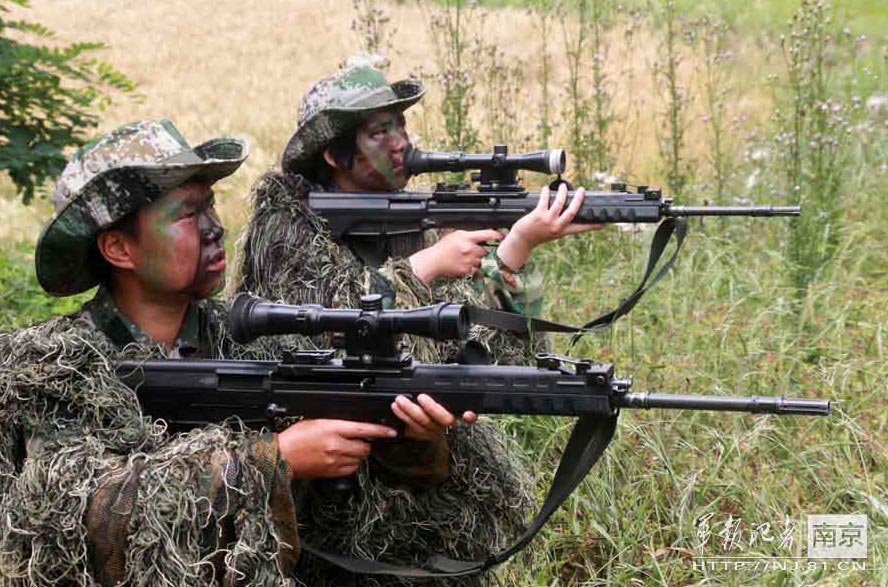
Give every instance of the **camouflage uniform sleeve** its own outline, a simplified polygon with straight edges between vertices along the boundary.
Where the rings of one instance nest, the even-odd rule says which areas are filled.
[[[278,454],[274,436],[250,435],[220,427],[209,427],[170,439],[161,427],[142,417],[135,395],[118,381],[110,367],[117,352],[104,340],[85,330],[62,333],[43,325],[0,337],[0,520],[0,583],[13,586],[63,584],[79,585],[114,584],[120,581],[139,587],[160,584],[207,584],[212,577],[244,577],[244,584],[284,585],[298,553],[298,539],[288,469]]]
[[[495,249],[490,249],[481,264],[480,270],[481,276],[476,281],[476,286],[490,299],[496,300],[502,310],[528,315],[534,317],[539,317],[542,309],[542,291],[543,277],[542,272],[531,258],[514,276],[514,283],[510,283],[504,278],[503,273],[498,267],[495,257]]]
[[[132,567],[140,568],[142,561],[133,557],[132,546],[150,536],[172,533],[183,535],[193,532],[196,550],[209,553],[216,577],[224,577],[226,572],[224,556],[236,545],[245,543],[242,539],[245,533],[266,532],[266,547],[271,546],[270,536],[277,536],[279,540],[274,550],[266,553],[276,555],[280,576],[286,576],[294,568],[299,549],[289,467],[279,458],[274,435],[254,436],[243,439],[220,429],[197,432],[177,438],[156,452],[142,455],[101,474],[99,483],[92,493],[85,519],[90,549],[90,563],[98,581],[107,586],[132,579]],[[168,512],[163,511],[173,503],[188,508],[197,519],[165,519]],[[257,513],[267,511],[270,524],[259,521]],[[139,554],[150,565],[149,557]],[[251,568],[249,562],[241,571]]]

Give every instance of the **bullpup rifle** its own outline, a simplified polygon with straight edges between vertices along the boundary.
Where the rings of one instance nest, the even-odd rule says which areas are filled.
[[[434,228],[480,229],[487,228],[508,228],[538,205],[539,195],[530,193],[521,185],[517,172],[523,170],[559,175],[552,185],[557,185],[566,167],[566,155],[562,149],[554,149],[522,154],[509,154],[506,145],[496,145],[492,154],[471,154],[460,152],[428,152],[410,147],[405,151],[403,166],[407,176],[436,172],[459,172],[477,170],[469,176],[476,189],[465,183],[455,184],[438,183],[433,192],[309,192],[309,208],[326,220],[334,240],[346,237],[381,237],[415,233]],[[658,223],[663,219],[705,216],[747,216],[758,217],[799,216],[799,206],[677,206],[658,189],[640,185],[631,193],[626,183],[613,183],[610,191],[587,191],[584,202],[575,218],[576,223]]]
[[[172,429],[179,431],[237,418],[250,427],[276,427],[282,417],[331,418],[383,423],[400,429],[401,424],[389,408],[397,395],[429,394],[455,414],[470,410],[480,413],[573,416],[578,418],[541,511],[514,545],[482,561],[461,561],[435,555],[420,567],[405,567],[339,555],[304,545],[306,551],[351,572],[417,577],[461,576],[481,572],[501,563],[526,546],[560,504],[572,493],[611,442],[621,408],[733,411],[783,415],[828,415],[829,401],[813,399],[681,395],[630,391],[632,381],[616,376],[612,365],[548,354],[537,355],[535,366],[501,366],[485,364],[432,364],[417,362],[396,343],[402,333],[442,340],[465,340],[470,324],[478,319],[488,324],[496,319],[468,306],[448,302],[411,310],[382,310],[380,295],[364,296],[361,309],[328,309],[314,305],[294,306],[270,303],[241,293],[234,301],[229,314],[230,333],[237,342],[248,342],[265,335],[338,333],[339,357],[335,350],[286,352],[279,361],[238,361],[234,360],[121,362],[116,369],[119,377],[135,390],[146,414],[168,421]],[[556,324],[527,318],[528,328],[558,330]],[[517,326],[512,314],[483,310],[490,314],[503,314]]]

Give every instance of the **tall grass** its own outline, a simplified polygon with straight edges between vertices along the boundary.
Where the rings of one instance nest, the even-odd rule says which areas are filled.
[[[392,38],[398,31],[392,28],[391,17],[386,5],[378,0],[352,0],[354,12],[351,27],[356,36],[358,46],[364,53],[376,57],[375,67],[385,70],[391,65],[390,58],[393,49]]]
[[[435,54],[438,74],[434,78],[443,91],[440,105],[444,123],[444,135],[446,139],[446,147],[452,150],[472,150],[477,146],[479,135],[469,116],[477,102],[476,84],[481,62],[478,57],[484,50],[478,19],[483,18],[474,2],[454,0],[439,7],[432,8],[427,17],[429,33],[437,50]]]
[[[704,17],[693,24],[692,31],[699,60],[700,92],[705,114],[703,118],[707,131],[708,154],[707,159],[713,192],[713,199],[717,204],[724,205],[728,203],[730,185],[732,181],[734,166],[737,159],[736,148],[737,141],[731,139],[731,130],[727,116],[727,103],[732,89],[733,55],[730,49],[730,30],[723,21],[709,17]]]
[[[782,38],[781,43],[787,68],[786,106],[776,113],[779,128],[778,143],[785,155],[786,187],[792,201],[806,205],[807,214],[799,221],[788,246],[787,253],[793,264],[791,278],[801,296],[816,275],[834,255],[840,240],[843,186],[851,114],[843,99],[835,94],[836,89],[830,81],[831,69],[827,61],[842,57],[841,36],[832,24],[830,4],[815,0],[802,0],[800,8],[792,18],[788,34]]]
[[[666,0],[661,3],[654,3],[653,8],[657,20],[661,21],[663,26],[660,57],[653,67],[654,84],[662,89],[665,104],[660,127],[660,151],[665,173],[666,183],[672,193],[681,194],[690,177],[690,171],[685,150],[688,102],[690,98],[687,86],[680,78],[678,70],[682,61],[681,48],[682,29],[685,19],[674,0]]]

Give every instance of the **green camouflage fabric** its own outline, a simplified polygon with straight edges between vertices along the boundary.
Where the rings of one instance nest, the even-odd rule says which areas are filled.
[[[206,354],[207,349],[217,348],[223,342],[205,338],[208,334],[216,332],[213,326],[221,321],[221,313],[218,304],[207,301],[189,304],[184,317],[182,325],[172,349],[168,353],[171,358],[185,358],[190,359],[209,358],[213,355]],[[100,286],[94,298],[84,305],[83,312],[90,317],[92,324],[109,338],[116,347],[121,348],[134,343],[143,347],[150,348],[156,344],[150,337],[116,308],[110,293],[104,286]]]
[[[346,67],[317,83],[306,93],[300,105],[297,129],[285,148],[282,159],[282,168],[292,173],[304,173],[314,158],[330,141],[346,132],[358,124],[368,115],[377,111],[392,109],[405,110],[422,98],[425,90],[422,81],[408,79],[389,84],[380,70],[367,65],[355,65]]]
[[[38,280],[43,288],[52,295],[67,296],[85,291],[99,282],[89,267],[89,253],[97,233],[161,196],[167,191],[192,179],[198,179],[212,183],[233,173],[247,157],[249,149],[245,141],[233,138],[214,139],[192,148],[168,119],[132,123],[119,127],[81,148],[64,169],[56,184],[54,193],[56,214],[43,231],[36,248],[35,259]]]
[[[543,273],[533,260],[528,260],[522,268],[512,276],[512,281],[506,279],[496,260],[495,249],[491,249],[482,261],[480,269],[485,279],[476,280],[476,288],[483,291],[484,295],[488,299],[497,299],[500,309],[533,317],[540,317],[543,303]]]
[[[442,483],[429,491],[415,492],[394,486],[365,466],[358,473],[359,493],[341,504],[307,492],[298,501],[303,539],[337,552],[402,564],[423,562],[430,554],[441,553],[457,558],[481,560],[507,545],[523,528],[532,499],[529,466],[520,449],[499,430],[496,423],[486,418],[473,426],[455,426],[450,437],[450,476]],[[379,268],[366,267],[349,248],[334,243],[324,221],[310,211],[304,197],[310,185],[301,177],[274,171],[263,176],[253,187],[253,216],[241,240],[234,288],[277,301],[320,304],[330,307],[358,307],[361,294],[382,293],[386,307],[413,308],[446,299],[482,305],[486,303],[472,279],[447,280],[430,287],[416,279],[406,258],[389,259]],[[540,344],[481,327],[473,327],[471,343],[491,352],[499,362],[524,363]],[[307,558],[300,561],[300,575],[310,584],[363,585],[414,585],[418,582],[388,577],[348,577]],[[419,361],[452,362],[459,349],[456,343],[436,343],[423,338],[407,337],[404,341]],[[439,585],[486,585],[495,580],[494,574],[420,583]],[[330,342],[325,336],[292,338],[300,348],[329,348]]]
[[[14,332],[0,334],[0,586],[187,585],[192,586],[231,585],[290,586],[299,546],[289,466],[279,458],[275,436],[211,426],[173,437],[166,434],[164,425],[142,415],[135,393],[119,382],[113,371],[113,362],[125,358],[164,358],[168,355],[139,331],[122,350],[104,332],[104,328],[121,333],[119,320],[109,313],[107,292],[102,291],[78,313]],[[208,301],[193,305],[178,339],[197,356],[219,357],[227,346],[221,305]]]

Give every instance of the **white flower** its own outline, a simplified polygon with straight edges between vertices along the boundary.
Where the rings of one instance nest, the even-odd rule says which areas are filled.
[[[347,67],[357,67],[366,66],[378,68],[386,68],[390,63],[389,59],[384,54],[378,53],[369,53],[361,51],[353,55],[346,60],[344,66]]]

